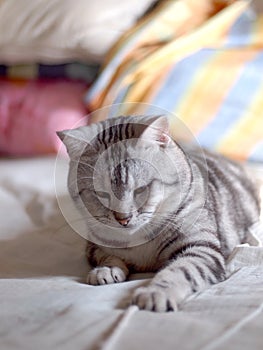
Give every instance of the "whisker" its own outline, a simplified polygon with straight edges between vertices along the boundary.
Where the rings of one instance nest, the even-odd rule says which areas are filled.
[[[78,180],[89,179],[94,179],[94,176],[88,176],[84,177],[78,177]]]
[[[86,167],[88,167],[93,170],[97,172],[98,174],[98,172],[95,167],[87,163],[80,160],[71,160],[71,162],[72,162],[83,165]]]

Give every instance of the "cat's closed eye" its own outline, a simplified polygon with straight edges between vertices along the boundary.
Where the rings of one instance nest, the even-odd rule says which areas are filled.
[[[85,188],[83,189],[82,189],[77,193],[81,196],[84,192],[84,191],[88,190]]]
[[[108,192],[102,191],[94,191],[95,195],[99,198],[106,199],[110,200],[110,194]]]
[[[135,196],[140,194],[146,191],[146,190],[148,186],[146,184],[145,186],[141,186],[134,190],[134,194]]]

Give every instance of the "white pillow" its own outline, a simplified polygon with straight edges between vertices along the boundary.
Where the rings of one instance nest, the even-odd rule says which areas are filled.
[[[74,60],[78,60],[87,62],[102,61],[106,52],[124,31],[126,31],[144,12],[155,0],[31,0],[0,0],[0,64],[28,63],[32,62],[47,63],[66,62]]]

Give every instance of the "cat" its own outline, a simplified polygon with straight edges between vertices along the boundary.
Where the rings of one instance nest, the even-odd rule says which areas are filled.
[[[66,146],[70,159],[68,186],[70,195],[86,221],[90,236],[86,251],[88,261],[93,268],[87,275],[87,284],[98,285],[122,282],[126,280],[130,272],[154,272],[155,274],[147,286],[138,288],[130,301],[141,309],[162,312],[177,310],[181,303],[190,295],[225,279],[225,269],[226,261],[235,246],[246,241],[247,229],[259,219],[259,199],[253,184],[249,179],[241,166],[222,156],[205,150],[185,148],[169,136],[169,124],[166,116],[120,116],[108,120],[71,130],[59,131],[58,135]]]

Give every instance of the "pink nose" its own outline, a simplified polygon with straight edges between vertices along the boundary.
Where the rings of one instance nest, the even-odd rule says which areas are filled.
[[[124,215],[120,213],[114,212],[114,216],[117,221],[123,226],[127,226],[130,221],[132,217],[132,215],[126,216],[128,217],[123,217]]]

